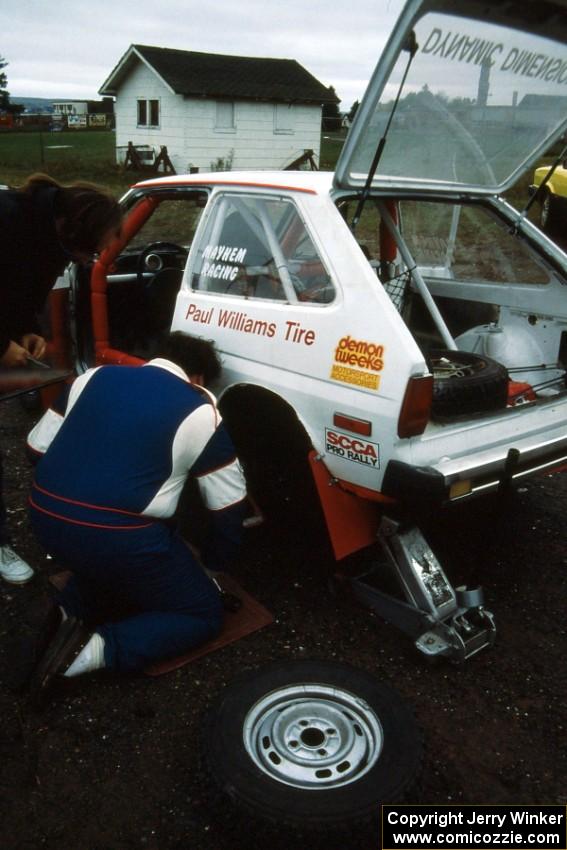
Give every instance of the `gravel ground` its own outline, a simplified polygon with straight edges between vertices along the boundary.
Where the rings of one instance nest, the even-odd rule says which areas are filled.
[[[426,742],[424,775],[415,803],[538,804],[566,803],[567,781],[567,641],[565,613],[567,549],[565,534],[566,475],[556,474],[531,480],[515,493],[443,512],[426,528],[428,539],[455,584],[483,585],[498,628],[497,644],[460,666],[445,662],[427,664],[401,634],[372,614],[330,593],[328,581],[331,565],[324,545],[267,524],[247,534],[235,577],[276,615],[274,624],[163,677],[118,678],[102,673],[66,682],[43,714],[32,714],[23,695],[3,686],[0,749],[3,814],[0,821],[3,848],[25,850],[51,846],[63,850],[170,850],[238,850],[250,847],[290,848],[298,844],[285,830],[275,830],[267,840],[254,824],[235,825],[225,808],[217,806],[199,767],[199,737],[204,711],[234,675],[275,659],[319,658],[342,660],[364,669],[396,688],[412,706]],[[22,442],[34,419],[16,400],[0,404],[0,437],[7,473],[6,492],[15,547],[37,570],[35,581],[19,589],[0,583],[0,665],[6,686],[14,669],[13,642],[32,634],[43,606],[48,576],[58,569],[36,545],[27,525],[25,504],[31,475]],[[355,846],[352,842],[310,839],[310,849]],[[375,834],[356,841],[357,850],[378,846]]]

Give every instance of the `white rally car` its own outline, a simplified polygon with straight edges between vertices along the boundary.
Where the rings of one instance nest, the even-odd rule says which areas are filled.
[[[501,197],[566,129],[567,22],[562,1],[409,0],[383,52],[334,172],[232,172],[156,177],[133,186],[123,200],[127,215],[123,236],[89,270],[75,269],[71,276],[71,318],[79,370],[96,363],[135,363],[151,358],[158,335],[170,328],[214,340],[223,357],[224,375],[216,390],[249,479],[250,489],[264,510],[269,510],[269,485],[298,482],[302,465],[314,480],[337,560],[379,542],[378,574],[387,561],[399,579],[405,601],[378,589],[375,579],[351,579],[356,595],[410,634],[424,653],[466,658],[493,641],[495,625],[479,590],[454,589],[417,528],[422,507],[459,501],[504,489],[533,474],[567,463],[567,258],[558,246]],[[66,340],[56,334],[52,346],[63,354]]]

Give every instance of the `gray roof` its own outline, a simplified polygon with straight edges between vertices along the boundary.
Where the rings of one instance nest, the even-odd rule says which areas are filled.
[[[295,60],[222,55],[140,45],[131,46],[102,86],[99,93],[109,95],[116,94],[122,82],[130,71],[133,63],[141,60],[146,62],[176,94],[198,97],[263,100],[289,102],[315,103],[319,104],[340,101],[333,90],[324,86]]]

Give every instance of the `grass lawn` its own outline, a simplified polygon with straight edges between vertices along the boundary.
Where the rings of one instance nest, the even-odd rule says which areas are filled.
[[[70,182],[74,180],[89,180],[105,187],[119,196],[135,181],[154,175],[150,172],[125,171],[115,164],[115,133],[107,131],[69,130],[58,132],[0,132],[0,184],[20,186],[32,172],[40,171],[49,174],[62,182]],[[345,138],[346,130],[335,132],[324,132],[322,136],[321,155],[321,169],[333,170]]]
[[[347,135],[345,128],[338,131],[322,131],[321,140],[321,145],[320,166],[321,170],[334,170],[337,160]]]
[[[115,133],[110,131],[69,130],[58,132],[0,132],[0,182],[13,186],[21,185],[31,173],[40,171],[49,174],[64,183],[76,180],[88,180],[105,187],[117,195],[121,195],[131,183],[138,179],[138,173],[119,168],[115,162]]]
[[[0,183],[15,186],[21,185],[32,172],[43,171],[64,182],[76,180],[88,180],[103,186],[119,197],[133,183],[140,179],[152,176],[152,172],[125,171],[115,164],[115,134],[111,131],[68,130],[60,132],[0,132]],[[320,164],[322,170],[333,170],[346,137],[346,130],[322,131]],[[531,169],[506,195],[507,199],[520,210],[528,200],[528,188],[532,174]],[[537,220],[539,208],[535,204],[530,211],[530,219]],[[550,155],[540,161],[540,165],[549,164],[552,160]]]

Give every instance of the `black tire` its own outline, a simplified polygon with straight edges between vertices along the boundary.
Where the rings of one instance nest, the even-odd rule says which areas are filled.
[[[504,408],[507,403],[509,376],[506,368],[490,358],[460,351],[438,350],[430,352],[427,358],[428,365],[434,376],[432,418],[447,418],[491,411]]]
[[[422,759],[421,736],[411,711],[398,694],[365,672],[341,663],[318,661],[292,661],[274,663],[244,676],[228,686],[208,713],[203,732],[203,754],[206,771],[221,793],[220,803],[232,802],[233,811],[267,824],[283,826],[301,832],[360,828],[378,822],[380,803],[401,802],[415,786]]]

